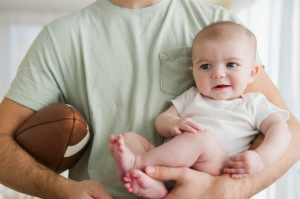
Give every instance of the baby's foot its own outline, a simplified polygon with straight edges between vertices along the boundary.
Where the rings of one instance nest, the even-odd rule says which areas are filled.
[[[133,194],[147,198],[155,199],[159,199],[163,197],[168,193],[166,188],[163,183],[163,182],[155,180],[139,170],[131,170],[128,174],[127,172],[123,180],[125,182],[125,186],[129,192],[133,193]]]
[[[133,169],[134,164],[135,160],[135,156],[125,144],[124,138],[121,134],[116,137],[112,135],[110,135],[109,138],[109,142],[110,142],[109,146],[109,150],[111,154],[115,160],[117,165],[117,174],[118,178],[122,181],[126,173]]]

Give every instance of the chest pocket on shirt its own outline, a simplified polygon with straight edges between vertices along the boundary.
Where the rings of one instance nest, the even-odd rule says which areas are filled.
[[[162,92],[175,96],[179,95],[189,88],[195,85],[193,77],[190,71],[188,70],[189,66],[192,66],[191,47],[187,47],[185,48],[172,49],[166,51],[160,52],[160,57],[161,65],[160,74],[161,72],[160,79],[160,85]]]

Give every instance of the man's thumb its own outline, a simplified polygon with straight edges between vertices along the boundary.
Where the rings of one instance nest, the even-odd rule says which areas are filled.
[[[174,168],[159,166],[147,166],[145,169],[145,173],[149,176],[155,179],[163,181],[174,180],[178,179],[179,176],[181,172],[180,172],[182,168]]]

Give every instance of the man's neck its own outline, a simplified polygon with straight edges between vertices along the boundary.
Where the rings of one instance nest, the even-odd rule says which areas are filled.
[[[161,1],[159,0],[108,0],[111,2],[116,5],[120,7],[132,9],[137,9],[151,6]]]

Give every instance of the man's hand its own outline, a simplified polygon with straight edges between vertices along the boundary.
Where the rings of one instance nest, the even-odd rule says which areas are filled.
[[[70,188],[68,191],[69,193],[67,197],[69,199],[112,199],[112,198],[107,192],[102,184],[98,182],[89,180],[87,180],[78,182],[72,181],[70,184]]]
[[[219,199],[246,198],[250,198],[248,197],[242,196],[241,187],[235,187],[241,185],[236,183],[234,188],[232,183],[234,180],[227,175],[217,176],[213,177],[208,174],[187,168],[173,168],[158,166],[148,166],[145,171],[147,175],[155,179],[163,181],[168,181],[170,180],[175,181],[175,186],[164,199],[178,198],[201,199]]]

